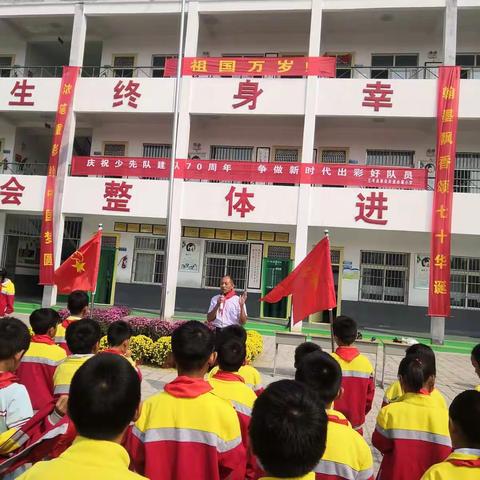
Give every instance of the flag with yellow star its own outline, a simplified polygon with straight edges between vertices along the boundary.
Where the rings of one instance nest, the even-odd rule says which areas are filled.
[[[101,229],[95,235],[72,254],[69,258],[65,260],[55,272],[54,281],[57,286],[59,293],[68,294],[76,290],[80,290],[94,292],[96,288],[100,259],[101,241]]]
[[[286,296],[292,294],[293,314],[293,325],[314,313],[326,310],[333,309],[336,305],[336,297],[333,273],[331,265],[329,237],[324,237],[297,267],[284,279],[260,300],[270,303],[276,303]]]

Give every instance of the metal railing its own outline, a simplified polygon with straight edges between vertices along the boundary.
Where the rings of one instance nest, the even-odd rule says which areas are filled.
[[[42,176],[47,175],[48,169],[48,163],[39,163],[27,162],[23,163],[17,162],[1,162],[1,173],[6,175],[10,174],[21,175],[38,175]]]

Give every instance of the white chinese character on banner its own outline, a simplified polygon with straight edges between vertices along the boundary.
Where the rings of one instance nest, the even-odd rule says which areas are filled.
[[[380,174],[380,170],[376,169],[372,169],[374,170],[371,170],[370,175],[371,178],[379,178]]]
[[[166,169],[166,165],[165,161],[161,160],[162,161],[158,161],[157,166],[157,168],[162,170]]]
[[[151,168],[151,165],[149,160],[143,160],[142,164],[142,168],[149,169]]]
[[[115,168],[119,168],[123,166],[123,161],[119,159],[117,159],[114,164]]]
[[[322,168],[322,175],[331,176],[331,168],[326,166]]]
[[[294,175],[298,175],[299,173],[299,166],[290,166],[289,169],[289,174]]]
[[[231,165],[229,164],[224,164],[222,169],[226,172],[230,172],[232,169]]]
[[[203,164],[201,162],[197,162],[196,165],[196,169],[197,171],[201,171],[203,168]]]
[[[308,167],[310,166],[306,166],[305,169],[305,174],[308,175],[313,175],[315,171],[315,167],[314,166]]]
[[[129,168],[137,168],[137,164],[138,165],[136,160],[130,160],[129,163]]]
[[[101,162],[101,167],[104,168],[108,168],[109,166],[109,159],[102,159]]]
[[[267,167],[264,165],[259,165],[257,169],[258,172],[262,174],[266,172],[267,171]]]
[[[393,170],[387,170],[387,179],[395,179],[396,177],[395,171]]]
[[[275,165],[273,171],[274,174],[283,174],[283,166],[279,165]]]
[[[209,163],[208,167],[208,171],[212,171],[215,172],[217,171],[217,164],[215,163]]]
[[[404,179],[407,180],[413,180],[413,172],[409,170],[408,170],[404,172]]]
[[[355,168],[353,173],[354,175],[354,177],[362,177],[364,173],[364,170],[360,168]]]
[[[338,176],[342,176],[346,177],[347,175],[347,169],[345,168],[338,168],[337,173]]]
[[[87,161],[87,162],[86,166],[89,167],[95,167],[95,159],[89,158]]]

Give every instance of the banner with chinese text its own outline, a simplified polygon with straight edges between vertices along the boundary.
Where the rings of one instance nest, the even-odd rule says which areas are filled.
[[[189,160],[176,160],[175,177],[187,180],[199,180],[214,181],[293,184],[317,184],[327,186],[332,185],[365,187],[369,186],[387,188],[425,190],[427,185],[427,169],[421,169],[364,165],[292,163],[288,162],[257,162],[187,159]],[[83,157],[77,156],[72,159],[71,175],[93,175],[97,176],[168,178],[170,159],[121,157]]]
[[[261,57],[257,58],[227,57],[184,57],[182,64],[182,76],[269,76],[292,77],[316,76],[334,78],[336,73],[336,57]],[[173,58],[166,60],[165,69],[165,77],[176,77],[178,60]]]
[[[79,67],[64,67],[63,71],[53,135],[52,146],[49,159],[48,172],[44,197],[44,202],[40,243],[40,259],[39,284],[44,285],[53,285],[54,281],[54,207],[56,180],[60,153],[66,119],[72,104]]]
[[[428,316],[448,317],[450,313],[450,266],[452,210],[454,175],[456,156],[456,141],[458,121],[459,88],[460,84],[460,67],[439,67],[438,91],[437,96],[437,132],[436,155],[436,172],[432,214],[431,252],[430,261],[429,298]]]

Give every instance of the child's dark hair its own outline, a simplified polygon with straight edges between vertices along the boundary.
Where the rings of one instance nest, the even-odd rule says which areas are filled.
[[[198,321],[191,320],[177,328],[172,334],[172,351],[177,367],[186,372],[190,372],[197,371],[204,367],[210,356],[214,350],[214,338],[212,333],[206,325]]]
[[[325,352],[319,351],[314,351],[304,357],[296,371],[295,380],[299,381],[311,388],[322,401],[326,404],[332,403],[336,398],[341,386],[342,378],[342,373],[340,365],[332,356]]]
[[[296,347],[294,355],[294,367],[297,369],[305,356],[311,353],[318,351],[322,351],[321,347],[317,344],[313,342],[307,342],[304,342]]]
[[[247,339],[247,333],[244,327],[240,325],[230,325],[220,330],[216,334],[215,343],[215,347],[218,352],[221,344],[231,339],[236,339],[240,341],[245,344]]]
[[[88,306],[89,300],[88,294],[84,291],[80,290],[76,290],[69,294],[67,303],[67,307],[71,315],[78,315],[82,312],[84,308]]]
[[[421,360],[424,365],[424,369],[426,377],[425,380],[432,376],[436,376],[436,360],[434,352],[431,347],[425,344],[419,343],[411,346],[407,348],[405,352],[405,356],[411,355],[415,356]]]
[[[16,318],[12,317],[5,317],[0,319],[0,360],[4,360],[9,359],[19,352],[28,350],[31,338],[28,328],[23,322]]]
[[[69,391],[68,412],[79,434],[87,438],[99,440],[112,440],[123,432],[133,419],[140,402],[140,381],[137,373],[127,360],[117,355],[99,354],[86,361],[77,371],[73,377]]]
[[[333,322],[333,333],[343,344],[350,345],[354,343],[357,337],[358,328],[355,320],[350,317],[346,316],[338,316]]]
[[[480,344],[477,344],[472,350],[471,355],[476,361],[479,365],[480,363]]]
[[[238,371],[245,361],[246,353],[246,347],[244,343],[237,339],[232,338],[232,339],[226,341],[221,344],[218,349],[218,363],[221,370],[229,372],[234,372]]]
[[[88,354],[93,353],[93,348],[101,340],[101,330],[99,324],[94,320],[89,318],[85,318],[72,323],[67,327],[65,336],[67,345],[72,354]]]
[[[261,464],[269,475],[283,478],[300,477],[312,471],[319,461],[325,450],[327,427],[327,417],[324,405],[306,385],[292,380],[282,380],[270,384],[264,392],[257,399],[253,408],[249,431],[253,453],[257,456]]]
[[[473,390],[467,390],[456,396],[449,407],[449,413],[451,420],[460,432],[464,440],[468,444],[464,447],[471,448],[480,448],[480,392]]]
[[[403,383],[407,386],[408,390],[412,392],[419,392],[424,386],[429,376],[426,373],[428,366],[420,359],[418,355],[408,355],[401,360],[398,371],[398,376],[402,378]]]
[[[60,322],[61,318],[58,312],[51,308],[41,308],[35,310],[31,313],[29,318],[31,327],[33,331],[36,335],[44,335],[52,328],[56,328]]]
[[[125,340],[129,340],[133,335],[133,331],[130,325],[126,322],[122,320],[118,320],[110,324],[107,331],[107,339],[109,346],[114,347],[120,346]]]
[[[0,283],[3,283],[7,277],[7,272],[5,268],[0,268]]]

